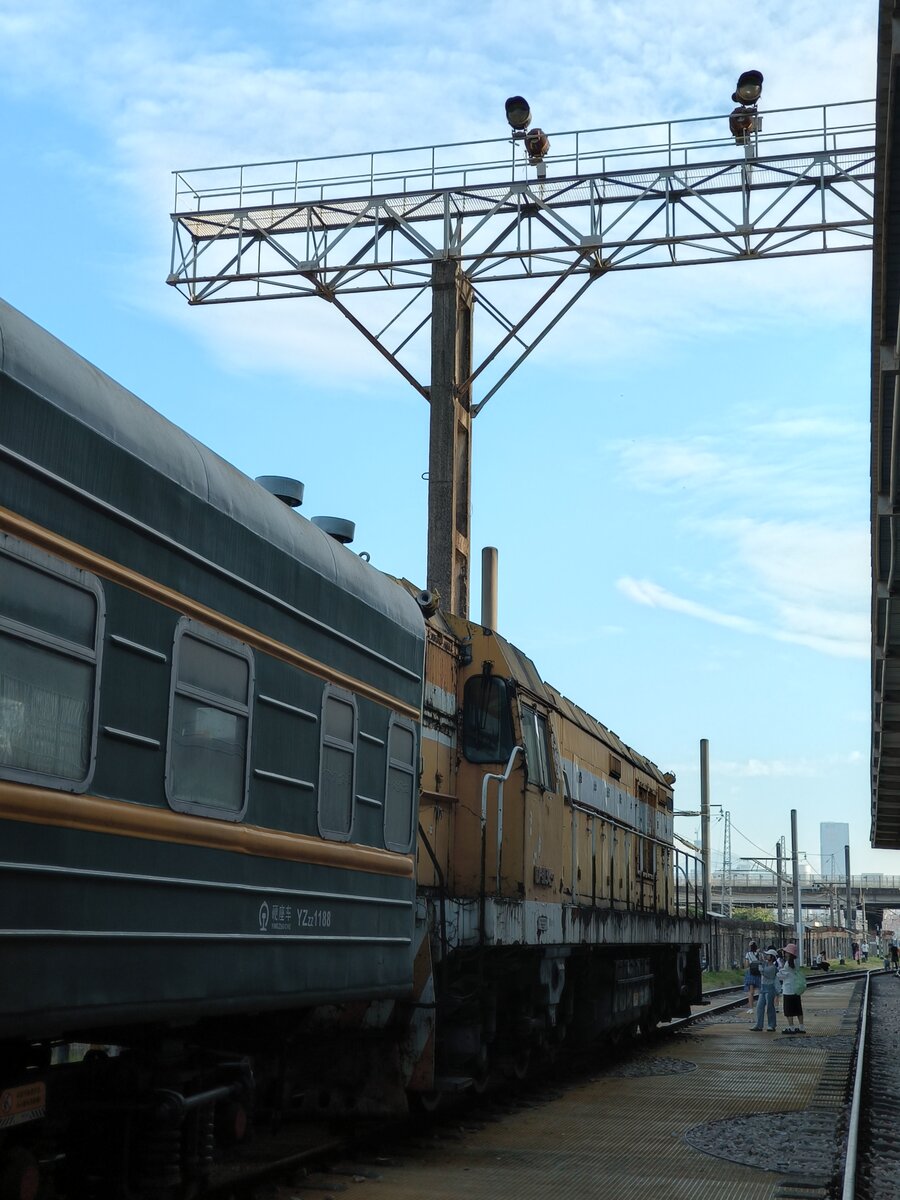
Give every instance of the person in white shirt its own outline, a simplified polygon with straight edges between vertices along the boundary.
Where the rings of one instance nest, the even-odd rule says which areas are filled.
[[[805,1033],[801,995],[805,987],[805,979],[796,963],[798,948],[796,943],[790,943],[784,948],[785,964],[776,974],[782,985],[784,1002],[783,1009],[789,1025],[782,1032],[788,1034]]]

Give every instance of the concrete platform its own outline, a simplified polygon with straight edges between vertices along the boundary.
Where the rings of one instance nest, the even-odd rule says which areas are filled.
[[[378,1167],[382,1178],[364,1188],[360,1200],[381,1196],[393,1200],[526,1200],[555,1197],[571,1200],[654,1198],[669,1200],[766,1200],[790,1196],[823,1197],[840,1149],[844,1097],[860,997],[853,982],[807,991],[804,997],[807,1035],[787,1035],[778,1032],[753,1032],[744,1010],[711,1017],[668,1040],[642,1050],[634,1062],[604,1069],[558,1098],[504,1116],[479,1131],[463,1132],[462,1140],[423,1146],[401,1165]]]

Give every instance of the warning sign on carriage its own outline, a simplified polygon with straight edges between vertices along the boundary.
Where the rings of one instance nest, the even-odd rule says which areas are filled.
[[[3,1090],[0,1094],[0,1130],[41,1118],[45,1115],[46,1091],[44,1083],[39,1082]]]

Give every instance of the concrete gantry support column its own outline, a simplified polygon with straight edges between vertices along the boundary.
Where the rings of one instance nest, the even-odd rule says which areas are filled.
[[[471,387],[463,386],[471,373],[473,293],[469,282],[456,259],[437,260],[432,266],[432,362],[430,396],[430,424],[427,576],[428,588],[440,592],[441,608],[467,618],[469,607],[470,556],[471,432]]]

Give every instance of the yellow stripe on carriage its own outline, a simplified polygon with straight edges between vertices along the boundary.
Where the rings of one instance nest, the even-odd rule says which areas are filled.
[[[67,828],[81,831],[184,845],[287,861],[345,869],[401,878],[412,878],[414,874],[414,857],[372,847],[326,841],[316,837],[193,816],[159,808],[84,794],[75,794],[8,781],[0,781],[0,819]]]
[[[0,529],[16,536],[74,565],[156,601],[184,615],[192,617],[282,661],[298,667],[317,677],[365,697],[417,722],[421,719],[419,709],[374,686],[333,668],[251,627],[234,620],[199,602],[99,554],[0,506]]]

